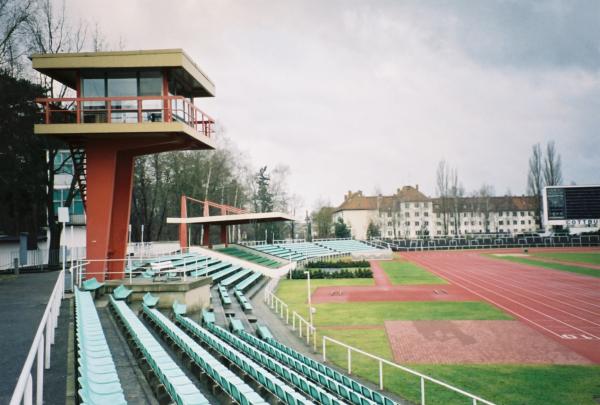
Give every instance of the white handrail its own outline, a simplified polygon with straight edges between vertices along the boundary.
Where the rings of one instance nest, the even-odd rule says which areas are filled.
[[[32,404],[33,396],[33,379],[32,374],[33,362],[36,361],[35,396],[37,405],[42,405],[43,401],[43,391],[44,369],[50,369],[51,349],[51,345],[54,344],[55,331],[60,311],[61,302],[64,297],[64,270],[61,270],[39,325],[10,401],[9,405],[18,405],[22,401],[26,404]]]
[[[425,380],[436,384],[468,397],[473,400],[473,404],[481,403],[489,405],[493,405],[495,404],[444,382],[411,369],[356,348],[334,339],[327,336],[322,336],[323,348],[323,361],[326,361],[326,342],[329,341],[346,348],[350,354],[350,352],[355,352],[375,360],[379,362],[380,376],[380,388],[383,389],[382,374],[382,363],[399,369],[408,373],[416,376],[421,379],[421,391],[422,404],[425,404],[424,380]],[[348,353],[348,359],[351,360],[351,355]],[[351,370],[351,363],[348,364],[349,370]]]

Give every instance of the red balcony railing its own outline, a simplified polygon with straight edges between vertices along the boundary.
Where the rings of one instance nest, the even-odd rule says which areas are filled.
[[[134,123],[157,122],[182,122],[193,128],[198,132],[208,137],[214,132],[214,120],[199,109],[186,98],[179,96],[145,96],[141,97],[99,97],[77,98],[36,98],[36,103],[41,107],[42,123],[48,124],[71,123]]]

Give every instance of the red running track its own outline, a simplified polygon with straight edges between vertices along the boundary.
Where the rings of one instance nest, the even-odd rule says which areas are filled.
[[[596,363],[600,363],[600,279],[566,272],[547,269],[485,257],[478,252],[408,252],[401,255],[406,258],[423,266],[454,284],[460,286],[502,309]]]

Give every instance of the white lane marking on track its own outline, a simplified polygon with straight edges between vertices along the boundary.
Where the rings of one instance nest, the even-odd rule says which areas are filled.
[[[600,340],[600,337],[594,335],[588,332],[563,321],[536,309],[512,299],[502,294],[494,292],[494,291],[486,287],[470,281],[466,280],[462,277],[455,275],[453,276],[459,278],[465,282],[471,284],[488,291],[493,294],[513,302],[517,305],[551,319],[564,325]],[[519,314],[516,310],[511,310],[503,305],[498,303],[495,301],[486,297],[486,296],[458,283],[454,280],[441,274],[442,270],[434,270],[429,263],[428,266],[430,270],[451,282],[457,284],[490,302],[506,310],[507,312],[512,313],[525,320],[561,338],[561,334],[555,332],[524,316]],[[424,264],[428,262],[420,262]]]
[[[600,313],[591,311],[581,307],[560,300],[549,295],[543,295],[522,287],[518,284],[505,282],[501,277],[495,277],[487,271],[487,275],[478,273],[475,277],[470,270],[464,270],[462,272],[468,271],[469,272],[468,276],[475,280],[495,285],[501,289],[522,297],[528,300],[533,301],[545,306],[572,316],[600,327],[600,324],[571,312],[562,309],[533,298],[528,295],[513,291],[516,289],[522,290],[532,295],[542,296],[546,299],[555,301],[563,305],[572,307],[578,310],[586,312],[595,315],[600,316]],[[451,267],[455,268],[456,264]],[[503,287],[501,286],[507,286],[510,288]],[[549,293],[553,293],[551,290]],[[584,303],[588,302],[582,301]]]

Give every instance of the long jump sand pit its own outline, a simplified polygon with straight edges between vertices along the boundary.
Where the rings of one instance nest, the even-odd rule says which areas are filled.
[[[520,364],[592,364],[592,362],[565,346],[549,338],[530,327],[518,321],[483,321],[385,321],[385,327],[395,360],[399,363],[470,364],[487,363]]]
[[[384,286],[342,286],[318,287],[311,297],[313,303],[369,302],[394,301],[480,301],[480,298],[464,289],[455,285],[447,284],[434,285],[428,284],[426,285],[408,285]]]

